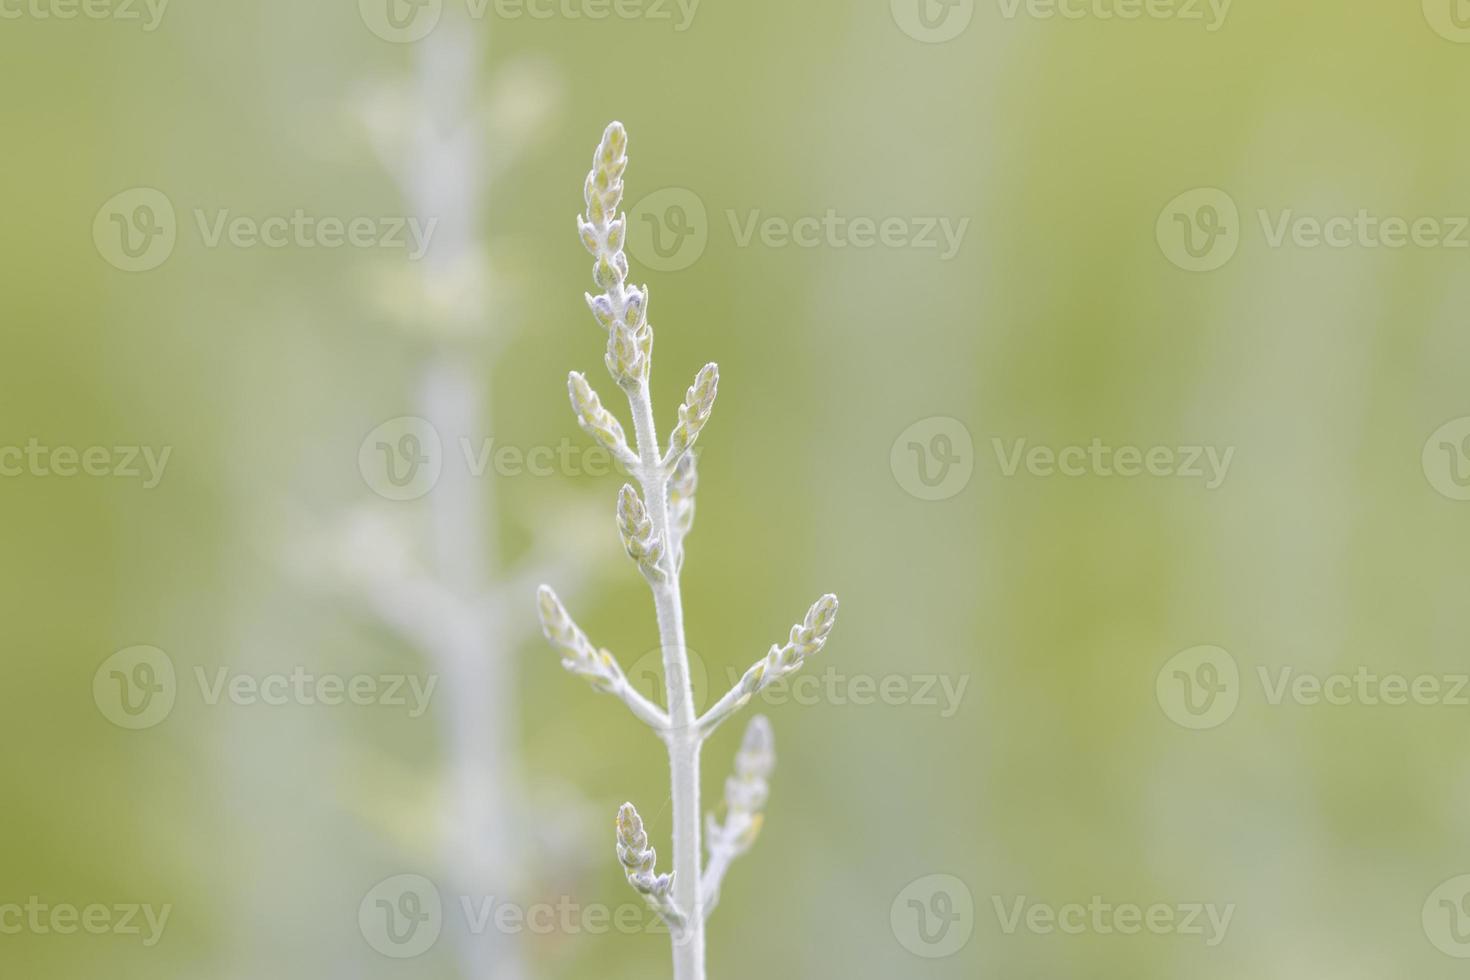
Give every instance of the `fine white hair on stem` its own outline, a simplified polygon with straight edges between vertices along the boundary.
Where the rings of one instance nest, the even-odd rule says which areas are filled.
[[[774,739],[769,722],[760,716],[749,725],[724,795],[725,821],[709,823],[710,865],[702,868],[700,805],[700,755],[709,733],[764,687],[822,649],[836,619],[837,599],[823,595],[801,623],[704,716],[696,717],[684,628],[680,580],[685,538],[693,526],[697,475],[694,446],[712,416],[719,385],[719,368],[711,362],[698,371],[678,410],[666,451],[658,439],[649,387],[654,333],[648,318],[648,289],[628,284],[629,267],[624,248],[628,219],[620,213],[629,144],[624,126],[614,121],[604,131],[583,189],[585,212],[576,222],[581,241],[594,258],[592,276],[599,292],[585,295],[588,308],[607,337],[604,364],[627,397],[636,441],[629,447],[623,426],[604,406],[583,375],[572,372],[568,390],[579,425],[627,467],[639,486],[624,485],[617,496],[617,521],[624,548],[648,581],[653,597],[664,671],[666,712],[631,690],[611,654],[594,647],[544,585],[538,599],[544,633],[563,654],[563,664],[601,689],[619,694],[638,717],[656,730],[668,749],[673,820],[673,871],[661,875],[643,823],[632,803],[621,806],[617,820],[617,854],[630,883],[670,925],[674,980],[705,980],[705,921],[731,861],[751,847],[760,828],[774,759]]]

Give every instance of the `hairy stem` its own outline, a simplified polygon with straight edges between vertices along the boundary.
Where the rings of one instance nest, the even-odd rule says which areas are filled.
[[[669,546],[671,531],[667,501],[668,473],[662,463],[647,381],[628,391],[640,461],[639,474],[645,504],[656,533],[665,544],[661,565],[664,575],[653,586],[668,701],[669,727],[665,736],[669,752],[673,806],[674,901],[686,918],[686,927],[673,937],[674,980],[704,980],[704,923],[700,907],[701,873],[700,781],[699,776],[701,738],[698,730],[684,633],[682,602],[674,549]]]

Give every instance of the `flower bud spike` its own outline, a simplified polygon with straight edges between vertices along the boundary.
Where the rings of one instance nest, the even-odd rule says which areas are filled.
[[[713,813],[706,815],[707,842],[710,858],[704,883],[701,905],[706,916],[718,902],[721,883],[730,864],[753,846],[764,824],[764,808],[769,797],[769,780],[776,764],[773,729],[765,717],[757,715],[748,725],[735,759],[734,774],[726,781],[724,797],[724,821],[719,821]]]
[[[670,535],[676,571],[682,568],[684,556],[684,540],[692,529],[695,515],[695,494],[698,484],[696,453],[690,452],[680,457],[669,476],[668,485],[668,503],[671,528]]]
[[[678,411],[679,420],[671,435],[669,451],[665,458],[665,466],[671,466],[692,447],[710,416],[717,395],[719,375],[717,364],[709,363],[699,372],[693,385],[687,390],[685,398]]]
[[[538,614],[544,636],[562,655],[562,665],[569,672],[583,678],[597,691],[614,694],[621,698],[642,721],[659,730],[667,727],[667,718],[663,711],[646,699],[630,685],[615,658],[607,651],[596,648],[572,619],[550,586],[541,585],[537,594]]]
[[[698,724],[708,734],[761,691],[773,683],[800,668],[807,657],[820,653],[835,623],[839,604],[835,595],[826,594],[811,606],[802,622],[792,627],[786,645],[772,645],[766,656],[746,672],[734,687],[701,717]]]
[[[636,491],[629,485],[625,484],[619,494],[617,512],[620,534],[626,551],[652,583],[662,581],[665,574],[659,564],[663,555],[663,544],[654,531],[652,521]]]
[[[673,874],[656,874],[657,854],[650,844],[641,817],[632,803],[624,803],[619,810],[616,821],[617,846],[616,853],[630,885],[639,892],[671,927],[682,927],[685,920],[673,902]]]
[[[605,362],[610,374],[619,385],[626,389],[637,386],[646,376],[647,359],[638,335],[622,321],[614,321],[610,331]],[[645,332],[652,333],[645,328]]]
[[[610,329],[616,318],[610,299],[604,295],[584,294],[588,305],[599,325],[606,330]]]
[[[637,458],[628,445],[624,431],[618,420],[602,406],[600,399],[582,374],[571,371],[568,381],[569,396],[580,427],[626,466],[637,466]]]

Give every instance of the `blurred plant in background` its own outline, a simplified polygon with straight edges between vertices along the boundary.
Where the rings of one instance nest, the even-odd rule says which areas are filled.
[[[520,771],[517,659],[528,621],[508,611],[533,583],[549,574],[566,575],[576,588],[597,554],[570,557],[565,546],[576,532],[579,517],[574,513],[510,566],[498,539],[496,481],[454,462],[473,432],[494,431],[490,413],[497,356],[521,326],[497,300],[497,282],[486,246],[486,194],[532,145],[557,110],[560,86],[546,65],[530,58],[510,62],[484,86],[484,36],[463,18],[450,18],[415,49],[410,77],[371,86],[355,108],[382,164],[400,188],[407,213],[435,222],[432,244],[421,263],[392,265],[375,282],[374,297],[403,330],[418,398],[414,416],[447,442],[432,490],[414,504],[376,502],[353,510],[321,545],[335,552],[340,577],[364,609],[426,656],[441,681],[448,790],[442,811],[440,878],[454,896],[525,896],[538,869],[535,849],[505,843],[534,840],[540,820]],[[521,934],[451,926],[465,977],[523,978],[531,976]],[[399,447],[385,443],[387,468],[420,462],[392,457]]]

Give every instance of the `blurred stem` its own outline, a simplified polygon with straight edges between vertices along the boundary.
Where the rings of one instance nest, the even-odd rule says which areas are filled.
[[[439,584],[456,599],[460,611],[430,652],[445,675],[448,709],[446,736],[451,796],[445,817],[443,862],[460,895],[507,895],[517,879],[516,854],[493,843],[514,838],[518,800],[512,750],[516,728],[512,663],[494,608],[484,601],[498,557],[493,481],[474,478],[461,453],[461,440],[486,429],[490,384],[488,372],[457,343],[438,341],[423,368],[419,395],[422,414],[442,435],[446,458],[440,481],[428,497],[434,567]],[[483,52],[473,24],[448,17],[419,48],[416,65],[416,127],[406,162],[405,192],[414,215],[439,221],[432,246],[421,261],[425,281],[453,279],[478,249],[487,166],[475,121]],[[459,938],[463,973],[472,979],[521,980],[526,975],[518,940],[512,935],[475,936],[467,930]]]
[[[429,496],[432,546],[438,582],[457,599],[462,612],[444,632],[444,640],[429,652],[445,675],[448,713],[446,737],[451,801],[445,817],[445,865],[462,894],[502,895],[516,875],[506,862],[514,859],[492,847],[490,842],[512,838],[516,829],[500,825],[511,815],[509,767],[516,723],[510,663],[497,635],[493,612],[477,599],[486,593],[488,555],[495,555],[495,534],[485,514],[494,510],[493,481],[476,480],[458,456],[459,440],[484,426],[485,383],[452,349],[440,346],[426,364],[420,397],[423,414],[445,438],[447,459],[440,481]],[[461,937],[467,976],[517,980],[525,974],[512,936]]]

